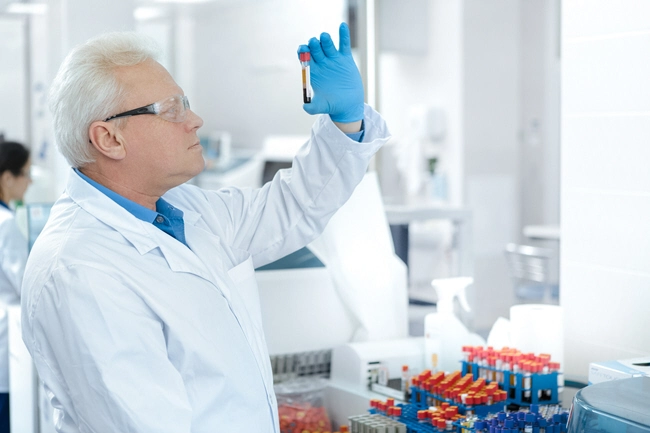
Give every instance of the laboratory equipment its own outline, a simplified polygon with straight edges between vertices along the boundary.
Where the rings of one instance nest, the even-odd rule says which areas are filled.
[[[201,144],[203,148],[203,153],[206,165],[205,166],[205,170],[210,170],[216,167],[229,167],[230,163],[232,146],[232,135],[227,131],[219,131],[215,130],[210,132],[208,136],[201,137]]]
[[[459,414],[475,414],[483,416],[494,411],[495,407],[506,404],[514,404],[518,406],[535,406],[539,404],[558,404],[558,377],[559,364],[551,361],[550,355],[544,354],[522,353],[515,349],[506,348],[498,349],[467,346],[463,348],[464,358],[461,362],[461,370],[446,374],[442,372],[433,373],[428,369],[412,377],[410,403],[416,405],[421,410],[432,406],[437,407],[452,405],[457,406]]]
[[[303,103],[311,103],[312,93],[310,78],[310,52],[300,52],[299,54],[302,72],[302,79]]]
[[[589,386],[582,389],[575,395],[568,427],[568,433],[586,432],[593,433],[650,433],[650,377],[637,377],[604,382]]]
[[[555,253],[551,249],[510,243],[506,245],[505,252],[509,270],[515,289],[515,295],[519,303],[523,303],[535,301],[547,304],[552,303],[557,304],[559,299],[559,288],[558,284],[551,281],[550,276],[550,265]]]
[[[384,341],[350,343],[333,348],[332,361],[331,381],[336,384],[342,384],[357,392],[362,393],[371,389],[401,400],[406,400],[406,394],[402,390],[401,382],[403,377],[403,366],[408,366],[410,371],[422,371],[422,352],[423,342],[421,337],[416,338],[406,338]],[[379,376],[381,369],[388,379],[387,384],[379,386]],[[390,379],[399,379],[399,383],[390,383]]]
[[[417,376],[413,377],[410,397],[410,402],[420,409],[425,409],[431,407],[448,407],[452,405],[458,409],[456,413],[465,414],[475,413],[483,415],[494,410],[495,406],[503,405],[507,398],[507,393],[499,388],[498,384],[494,382],[488,383],[485,379],[481,378],[474,380],[471,373],[457,371],[447,374],[440,372],[432,374],[429,370],[425,370]]]
[[[373,400],[368,411],[372,415],[360,415],[350,417],[350,423],[353,432],[359,419],[388,420],[404,424],[409,433],[440,433],[444,432],[467,433],[485,433],[489,432],[510,433],[566,433],[569,413],[558,405],[541,406],[533,405],[528,409],[521,409],[511,410],[502,405],[495,405],[494,411],[486,415],[464,414],[459,413],[459,407],[445,403],[439,406],[422,409],[419,405],[411,403],[398,403],[393,406],[389,401]],[[357,428],[359,432],[364,430]]]
[[[559,403],[558,386],[558,377],[560,369],[560,363],[551,361],[551,355],[545,354],[523,353],[516,349],[506,348],[495,350],[490,348],[474,347],[463,347],[465,357],[462,363],[462,374],[471,374],[475,380],[482,379],[499,385],[500,389],[507,393],[507,402],[519,405],[544,404],[555,404]]]
[[[590,363],[588,379],[590,385],[607,381],[635,377],[650,376],[650,356],[623,360],[594,362]]]
[[[364,415],[354,416],[350,417],[350,432],[353,433],[378,432],[385,432],[406,433],[408,429],[406,425],[387,416],[380,414],[368,414]]]
[[[263,325],[270,355],[277,355],[329,349],[355,341],[375,341],[404,338],[408,335],[407,296],[407,276],[405,266],[394,253],[376,174],[367,173],[350,198],[331,219],[320,237],[307,246],[318,260],[309,260],[311,266],[286,269],[261,269],[256,272],[262,310]]]
[[[557,378],[559,364],[551,361],[551,355],[544,354],[523,353],[517,349],[505,347],[497,351],[493,347],[465,346],[463,350],[462,370],[446,374],[442,371],[434,373],[427,369],[411,377],[409,399],[400,401],[390,398],[385,401],[375,398],[371,399],[368,412],[373,416],[372,420],[388,420],[404,424],[409,433],[439,433],[443,432],[472,433],[500,432],[505,433],[566,433],[569,414],[558,403]],[[367,362],[370,359],[391,359],[384,354],[367,351],[366,361],[361,363],[363,350],[356,349],[357,358],[349,356],[344,360],[356,367],[363,365],[368,368],[358,373],[357,380],[362,382],[373,379],[372,368],[380,368],[389,362]],[[354,432],[361,416],[351,416],[349,421]],[[526,389],[530,392],[528,401],[524,398]],[[354,353],[349,349],[338,354]],[[353,378],[340,375],[348,381]]]
[[[204,189],[213,190],[234,186],[240,188],[257,188],[261,186],[261,175],[263,168],[264,162],[257,153],[242,151],[236,151],[225,162],[221,162],[209,165],[193,180],[197,186]]]
[[[471,209],[459,206],[417,202],[413,201],[404,204],[392,203],[386,203],[385,208],[389,224],[400,228],[398,233],[401,237],[401,243],[406,253],[409,249],[408,240],[409,225],[415,222],[433,220],[448,220],[454,224],[453,247],[456,251],[452,274],[456,276],[463,275],[473,275],[472,230],[473,219]],[[431,296],[431,290],[427,288],[426,293],[411,293],[409,297],[430,302],[436,302],[435,298]],[[402,256],[408,265],[408,257],[406,254]]]

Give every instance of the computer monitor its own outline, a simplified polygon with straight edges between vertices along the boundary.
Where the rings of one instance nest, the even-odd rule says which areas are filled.
[[[292,167],[292,161],[285,161],[265,160],[263,168],[262,181],[262,185],[273,179],[277,171],[281,169],[290,168]]]

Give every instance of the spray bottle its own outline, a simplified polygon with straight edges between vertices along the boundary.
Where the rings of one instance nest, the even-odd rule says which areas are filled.
[[[436,371],[444,371],[449,372],[460,370],[462,355],[462,345],[484,345],[485,341],[479,336],[475,334],[471,334],[461,321],[454,315],[454,298],[458,298],[462,308],[469,313],[470,309],[466,299],[465,288],[473,283],[473,277],[456,277],[454,278],[434,279],[431,284],[435,288],[438,297],[437,312],[428,314],[425,318],[424,325],[425,346],[424,357],[424,367]]]

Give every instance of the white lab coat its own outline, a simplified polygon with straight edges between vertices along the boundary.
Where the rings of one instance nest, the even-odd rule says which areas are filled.
[[[9,362],[8,335],[7,307],[11,305],[18,305],[20,301],[20,292],[28,251],[27,241],[18,228],[12,211],[0,205],[0,393],[9,393],[9,374],[8,370]]]
[[[307,244],[321,232],[331,216],[346,201],[362,178],[371,157],[389,137],[381,116],[366,106],[364,144],[350,140],[324,115],[315,122],[310,141],[298,152],[291,170],[283,171],[260,190],[229,188],[210,192],[186,184],[170,190],[163,198],[184,212],[187,247],[147,222],[142,222],[72,172],[65,194],[54,206],[47,225],[31,251],[23,288],[23,337],[51,397],[58,432],[183,433],[280,432],[270,362],[264,338],[254,269],[281,257]]]

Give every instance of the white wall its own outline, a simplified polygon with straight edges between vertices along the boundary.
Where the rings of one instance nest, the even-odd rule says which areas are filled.
[[[650,172],[647,165],[650,158],[650,79],[650,2],[629,0],[564,0],[562,6],[562,188],[561,303],[565,309],[565,354],[567,375],[586,377],[589,362],[650,354],[650,320],[647,315],[650,298]]]
[[[32,183],[25,196],[25,202],[51,202],[56,198],[52,173],[44,168],[51,165],[56,158],[57,151],[54,147],[50,112],[47,105],[47,96],[51,79],[48,68],[51,53],[48,46],[53,37],[50,31],[48,15],[43,15],[33,15],[29,17],[30,43],[29,55],[30,59],[30,74],[26,76],[30,83],[31,113],[31,131],[30,138],[32,169]]]
[[[512,284],[509,278],[503,251],[506,244],[517,237],[520,229],[519,178],[519,141],[518,137],[520,113],[520,1],[487,2],[480,0],[466,0],[463,21],[463,120],[465,204],[472,208],[474,221],[475,282],[471,295],[475,315],[474,328],[489,329],[499,315],[508,317],[508,309],[512,302]]]
[[[521,225],[540,224],[559,224],[560,186],[560,115],[559,111],[560,99],[560,11],[559,0],[528,0],[521,3],[521,43],[520,47],[521,69],[520,167]]]
[[[24,198],[28,202],[54,202],[64,190],[70,167],[55,147],[54,136],[51,126],[51,116],[47,107],[46,98],[49,87],[63,60],[72,48],[92,37],[108,31],[134,30],[135,24],[133,13],[135,2],[131,0],[122,0],[114,2],[90,2],[83,0],[48,0],[47,14],[43,16],[34,16],[30,18],[31,42],[30,55],[32,72],[30,78],[30,83],[32,106],[32,126],[34,174],[34,182]]]
[[[445,114],[446,132],[445,136],[439,144],[443,149],[449,171],[450,201],[457,204],[462,203],[462,152],[463,144],[462,113],[463,77],[462,48],[462,26],[463,2],[440,0],[429,0],[426,8],[418,10],[414,13],[426,14],[427,26],[419,31],[421,37],[426,39],[426,43],[418,42],[423,48],[414,53],[407,50],[401,52],[393,50],[382,52],[379,58],[379,91],[380,111],[386,120],[393,135],[396,152],[401,152],[400,147],[412,131],[412,125],[409,116],[410,108],[416,106],[430,106],[443,109]],[[403,193],[404,188],[397,188],[394,180],[387,171],[394,169],[396,155],[382,151],[382,188],[390,194]],[[425,169],[424,162],[421,169]]]
[[[380,109],[394,135],[393,145],[398,153],[400,142],[408,139],[410,130],[409,109],[417,105],[428,105],[442,108],[446,115],[447,134],[440,144],[447,158],[451,203],[468,205],[474,213],[475,286],[471,290],[475,329],[489,329],[499,315],[507,317],[513,300],[513,287],[508,272],[503,251],[506,243],[522,241],[522,227],[526,224],[546,224],[559,222],[559,2],[544,0],[487,2],[479,0],[450,1],[432,0],[418,12],[427,15],[426,38],[425,50],[399,52],[394,50],[382,52],[379,59]],[[396,160],[383,149],[381,166],[384,192],[395,194],[403,190],[402,179],[388,173]],[[540,124],[537,138],[526,128],[534,118]]]
[[[27,72],[25,59],[27,39],[26,34],[26,20],[22,17],[15,17],[0,16],[0,75],[0,101],[4,101],[0,106],[0,133],[4,133],[6,140],[25,142],[28,137],[27,125],[26,100],[27,88],[26,90]]]

